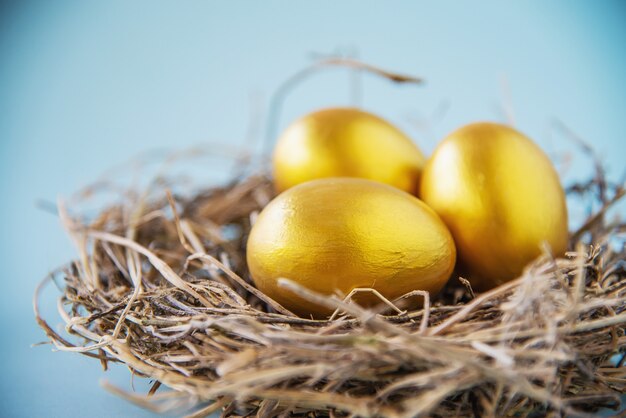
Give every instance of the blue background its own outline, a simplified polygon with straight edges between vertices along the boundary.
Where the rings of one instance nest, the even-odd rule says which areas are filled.
[[[505,120],[513,113],[516,126],[537,141],[554,160],[566,183],[589,174],[585,158],[571,153],[573,145],[554,125],[558,119],[595,147],[615,179],[622,175],[626,150],[626,1],[508,1],[504,2],[349,1],[290,2],[286,1],[173,2],[147,1],[7,1],[0,3],[0,196],[0,265],[4,266],[0,312],[0,410],[3,417],[152,416],[102,390],[97,381],[103,377],[128,388],[128,373],[122,367],[103,375],[98,362],[69,353],[52,353],[49,346],[30,348],[31,344],[45,339],[32,318],[31,297],[35,285],[47,272],[74,257],[74,252],[57,219],[34,205],[40,199],[53,202],[96,179],[106,170],[143,151],[153,149],[179,149],[202,143],[224,144],[223,150],[245,143],[252,113],[265,116],[269,97],[279,84],[318,54],[345,53],[383,67],[425,77],[428,83],[422,87],[397,86],[367,75],[360,76],[361,94],[356,98],[350,88],[353,78],[347,70],[327,70],[294,90],[286,102],[279,126],[305,112],[322,106],[358,104],[387,118],[411,135],[426,152],[430,152],[438,140],[457,126],[476,120]],[[220,173],[208,162],[199,175],[209,181]],[[572,205],[572,219],[580,219],[587,207]]]

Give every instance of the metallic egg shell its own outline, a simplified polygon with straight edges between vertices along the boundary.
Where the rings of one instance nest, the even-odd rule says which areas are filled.
[[[553,253],[560,255],[566,250],[568,238],[567,211],[564,192],[552,163],[536,144],[519,132],[507,126],[493,123],[476,123],[464,127],[452,133],[439,145],[427,163],[422,176],[420,198],[437,212],[449,228],[455,240],[461,269],[467,273],[473,286],[479,290],[489,289],[518,276],[527,264],[542,253],[542,244],[547,242]]]
[[[289,126],[277,141],[273,156],[273,173],[276,189],[280,192],[301,183],[318,178],[335,177],[358,177],[383,182],[415,195],[419,186],[419,177],[425,161],[424,156],[413,142],[399,130],[384,120],[372,114],[353,108],[330,108],[311,113],[302,117]]]
[[[250,272],[256,286],[290,310],[303,316],[329,314],[326,309],[295,297],[292,293],[277,286],[278,278],[288,278],[316,292],[331,294],[339,291],[345,295],[357,287],[376,289],[388,298],[393,299],[413,290],[426,290],[434,294],[442,288],[454,268],[456,253],[452,237],[444,224],[435,213],[416,197],[382,183],[356,178],[331,178],[311,181],[291,188],[274,199],[259,215],[251,231],[247,245],[247,260]],[[358,303],[371,304],[374,298],[362,298]]]

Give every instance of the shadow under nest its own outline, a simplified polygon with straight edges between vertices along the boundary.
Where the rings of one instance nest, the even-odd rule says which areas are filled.
[[[464,416],[593,416],[600,408],[621,409],[620,397],[626,390],[626,366],[622,366],[626,344],[626,224],[603,222],[604,211],[625,193],[616,186],[600,211],[571,236],[570,251],[563,259],[546,254],[530,265],[521,277],[488,292],[475,296],[467,282],[454,275],[445,290],[420,310],[366,310],[337,296],[328,297],[311,293],[287,280],[281,284],[300,296],[338,310],[333,320],[312,320],[293,315],[252,286],[245,262],[245,244],[253,217],[274,196],[269,178],[253,176],[235,180],[228,187],[207,189],[189,198],[168,193],[166,185],[151,192],[150,196],[109,207],[89,222],[71,216],[61,207],[60,216],[79,248],[78,259],[46,280],[56,282],[61,292],[58,309],[68,335],[55,331],[40,315],[36,293],[35,310],[38,322],[57,349],[80,352],[101,361],[105,370],[108,362],[121,362],[137,374],[155,380],[151,392],[145,395],[125,392],[109,385],[108,389],[157,412],[184,412],[198,418],[221,410],[222,416],[359,416],[363,417]],[[572,192],[587,192],[598,184],[591,183]]]

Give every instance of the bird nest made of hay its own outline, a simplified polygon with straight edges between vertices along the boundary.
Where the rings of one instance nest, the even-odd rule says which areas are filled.
[[[580,230],[571,234],[570,251],[561,259],[546,254],[528,266],[522,276],[485,293],[475,295],[467,281],[454,275],[444,291],[417,310],[403,310],[390,300],[377,309],[365,309],[339,295],[329,296],[314,294],[285,279],[281,284],[297,295],[336,310],[331,320],[298,318],[253,286],[246,266],[245,245],[252,221],[274,195],[270,179],[264,176],[247,176],[231,181],[227,186],[209,188],[185,197],[162,183],[99,211],[89,222],[59,207],[61,219],[79,248],[79,258],[43,282],[54,281],[61,292],[57,309],[66,327],[58,332],[41,316],[36,294],[35,311],[39,324],[58,350],[79,352],[99,360],[106,370],[108,362],[124,363],[134,373],[154,380],[152,388],[145,396],[108,388],[145,407],[159,412],[176,411],[200,418],[220,410],[223,416],[356,416],[367,417],[460,416],[588,416],[602,408],[621,409],[620,398],[626,388],[626,368],[622,364],[626,335],[626,250],[623,241],[626,225],[603,221],[605,210],[625,193],[618,185],[602,195],[610,196]],[[587,192],[607,185],[594,182],[573,188],[573,192]]]
[[[183,192],[177,188],[172,167],[147,188],[122,189],[122,200],[105,203],[91,217],[81,216],[59,204],[58,215],[79,249],[77,259],[44,280],[35,293],[34,305],[37,321],[57,349],[80,353],[99,360],[106,371],[109,362],[125,364],[133,373],[153,380],[152,388],[143,396],[105,383],[108,389],[150,410],[202,417],[221,411],[222,416],[307,416],[410,417],[593,416],[601,409],[622,410],[621,397],[626,388],[626,334],[626,222],[606,220],[606,211],[625,195],[624,185],[608,183],[596,158],[594,179],[569,187],[567,192],[593,198],[597,209],[571,236],[566,256],[554,258],[548,251],[528,266],[520,277],[482,294],[474,294],[470,282],[454,273],[445,289],[434,298],[419,290],[406,297],[422,298],[421,308],[403,309],[401,300],[382,300],[378,307],[366,310],[344,295],[317,295],[284,278],[279,284],[297,296],[335,310],[328,320],[297,317],[252,285],[245,259],[247,237],[258,212],[274,197],[271,179],[264,175],[234,175],[227,185]],[[278,89],[272,100],[269,137],[273,137],[273,127],[282,99],[291,87],[322,67],[341,66],[370,72],[398,83],[420,83],[420,79],[391,73],[353,60],[327,59],[298,72]],[[59,332],[44,319],[40,303],[42,288],[51,281],[59,288],[58,314],[66,326]],[[88,188],[82,197],[96,194],[100,187]]]

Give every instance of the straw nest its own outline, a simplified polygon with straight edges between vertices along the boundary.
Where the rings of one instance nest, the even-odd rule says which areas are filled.
[[[125,191],[122,201],[107,205],[93,217],[73,215],[61,205],[57,211],[80,252],[76,260],[49,276],[36,290],[34,304],[37,321],[57,349],[81,353],[100,361],[105,370],[110,362],[124,364],[134,373],[154,381],[150,392],[141,396],[105,383],[106,388],[153,411],[183,413],[199,418],[220,411],[223,416],[309,416],[410,417],[593,416],[600,408],[622,409],[620,397],[626,390],[626,223],[606,221],[606,211],[625,194],[624,186],[607,183],[596,159],[596,178],[570,188],[569,192],[594,198],[598,209],[571,237],[569,251],[563,258],[555,258],[548,252],[531,264],[519,278],[483,294],[474,294],[468,281],[454,274],[445,290],[432,299],[420,291],[406,297],[424,298],[422,310],[404,311],[401,301],[383,300],[375,311],[361,308],[344,295],[324,296],[312,293],[285,278],[280,284],[295,294],[336,310],[329,321],[296,317],[253,286],[245,262],[245,243],[255,215],[274,197],[270,179],[262,175],[237,175],[228,185],[183,194],[174,184],[157,180],[148,190]],[[420,83],[419,79],[398,75],[352,60],[327,59],[295,74],[276,92],[271,109],[276,120],[281,101],[290,88],[319,69],[330,66],[343,66],[372,73],[398,83]],[[60,291],[57,307],[65,328],[58,332],[44,319],[39,304],[41,289],[53,281]],[[270,123],[268,137],[273,138],[275,123]]]
[[[620,396],[626,390],[626,367],[622,366],[626,337],[626,251],[624,240],[626,224],[602,221],[607,208],[624,194],[623,188],[594,182],[572,188],[575,193],[594,193],[603,188],[604,206],[571,236],[570,252],[563,258],[554,258],[547,253],[529,266],[521,277],[484,294],[474,294],[468,281],[453,275],[445,291],[416,311],[404,311],[393,301],[384,301],[378,311],[366,310],[340,296],[315,295],[285,279],[282,285],[299,295],[337,310],[331,321],[299,318],[253,287],[245,263],[245,243],[252,221],[273,196],[270,180],[264,176],[248,176],[233,181],[228,186],[207,189],[188,197],[170,193],[170,186],[163,184],[141,198],[132,198],[104,209],[89,222],[60,209],[61,219],[80,249],[78,259],[51,276],[60,288],[59,313],[65,324],[64,333],[55,331],[41,316],[35,297],[36,318],[57,349],[82,353],[101,361],[105,369],[110,361],[125,364],[132,372],[155,381],[147,395],[124,392],[110,385],[109,389],[158,412],[174,411],[200,417],[220,410],[223,416],[358,416],[362,417],[463,416],[587,416],[602,408],[620,409]]]

